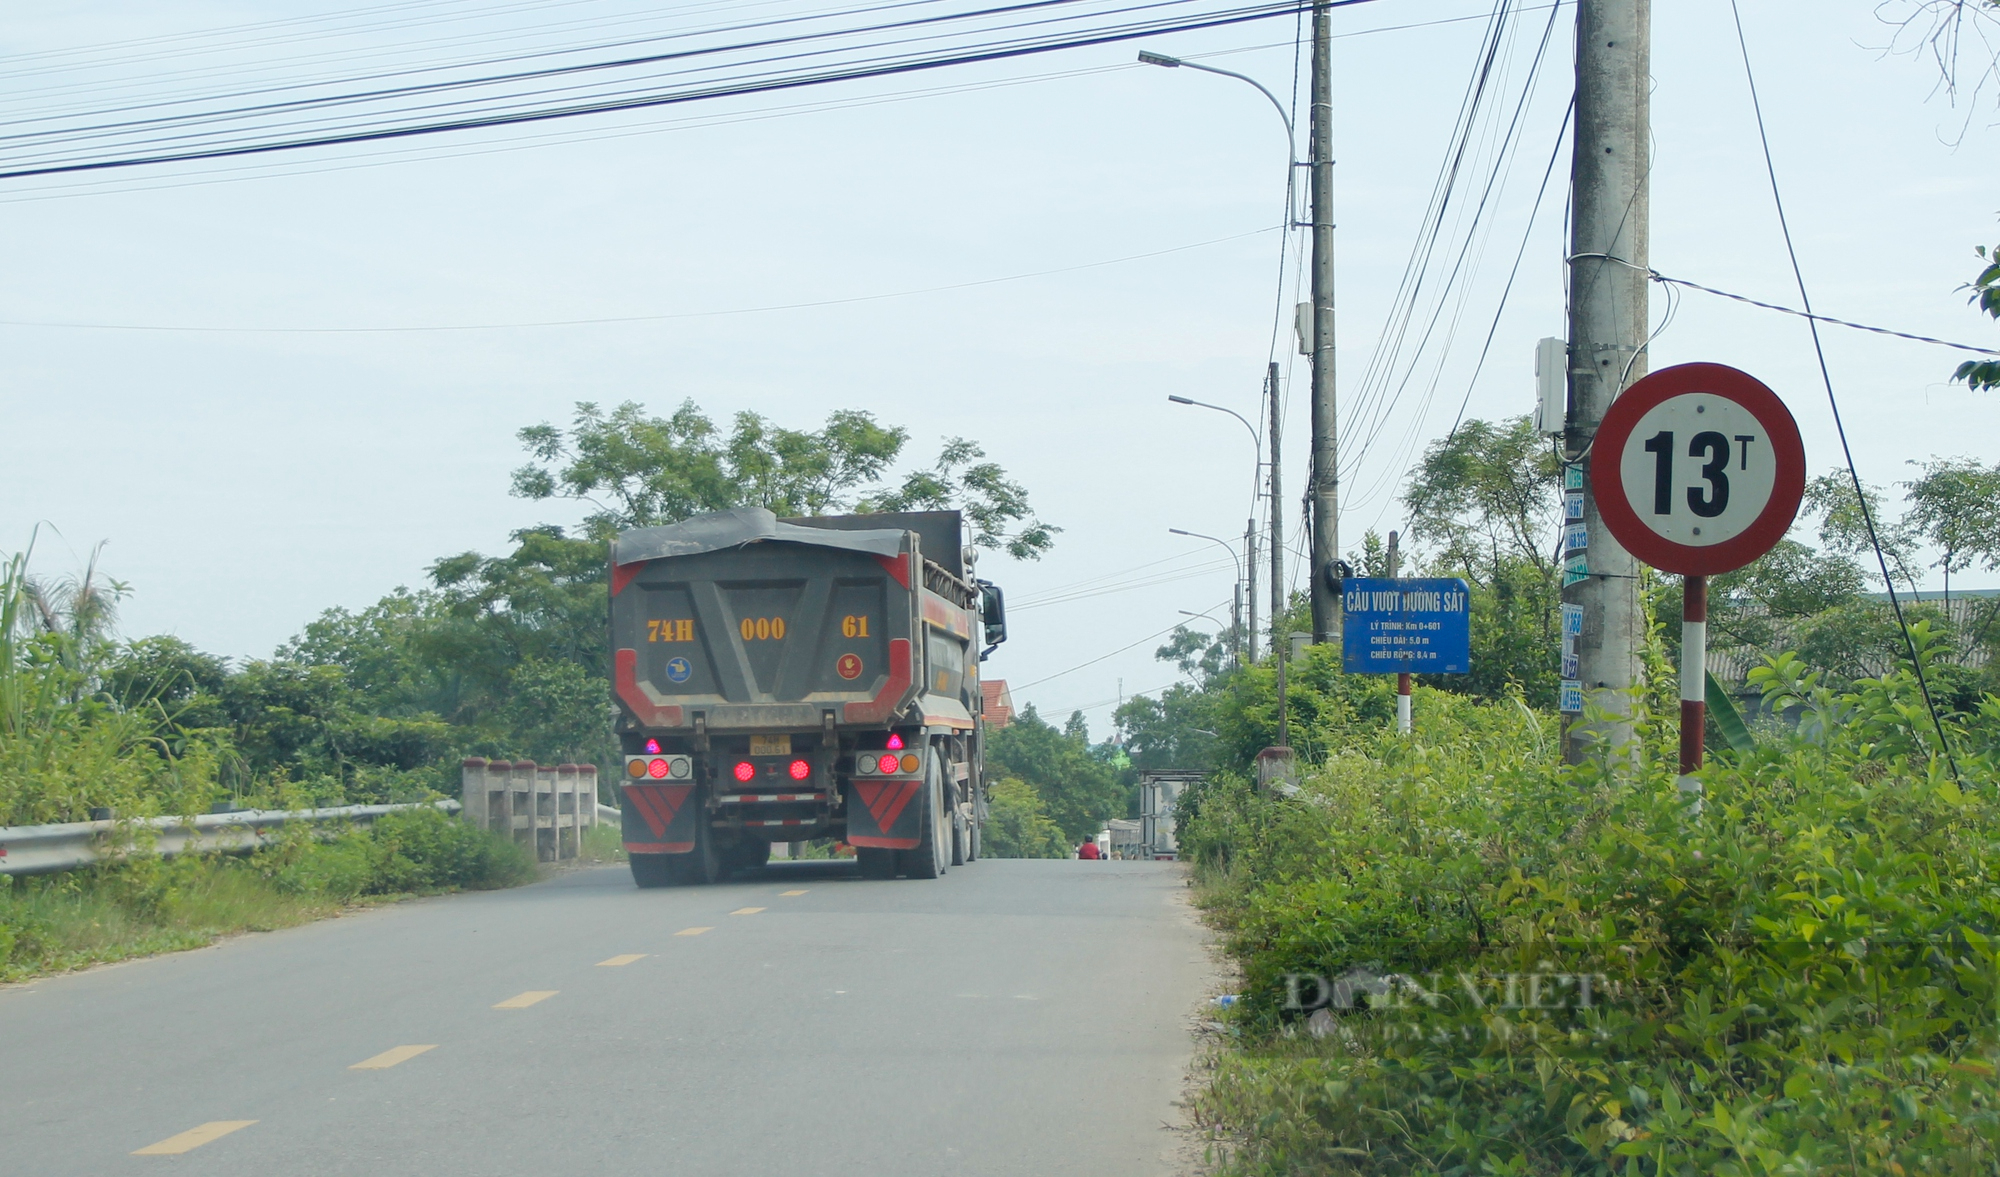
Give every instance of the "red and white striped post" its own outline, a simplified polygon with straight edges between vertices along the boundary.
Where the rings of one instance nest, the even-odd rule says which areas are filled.
[[[1399,734],[1409,735],[1412,730],[1412,675],[1407,672],[1398,674],[1397,697],[1397,730]]]
[[[1705,650],[1708,578],[1704,575],[1684,576],[1683,623],[1680,678],[1681,718],[1678,786],[1684,792],[1700,793],[1701,785],[1693,776],[1703,766],[1706,695]]]

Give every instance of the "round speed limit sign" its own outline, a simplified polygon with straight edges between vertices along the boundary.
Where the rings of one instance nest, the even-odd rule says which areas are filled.
[[[1602,421],[1592,448],[1590,480],[1601,519],[1614,537],[1637,558],[1665,572],[1702,576],[1732,571],[1753,562],[1781,540],[1795,518],[1805,486],[1805,457],[1796,422],[1778,397],[1764,384],[1742,371],[1719,364],[1693,363],[1667,368],[1642,378],[1616,399]]]

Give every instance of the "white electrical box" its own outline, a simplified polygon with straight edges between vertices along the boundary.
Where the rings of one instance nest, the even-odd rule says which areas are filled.
[[[1562,434],[1565,428],[1567,380],[1567,349],[1565,340],[1545,337],[1536,344],[1535,367],[1537,397],[1533,423],[1537,432],[1547,435]]]
[[[1295,308],[1295,330],[1298,346],[1299,354],[1309,356],[1313,353],[1314,333],[1314,308],[1311,302],[1298,302]]]

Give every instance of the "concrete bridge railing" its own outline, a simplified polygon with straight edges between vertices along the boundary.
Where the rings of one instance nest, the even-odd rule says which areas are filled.
[[[596,766],[587,764],[539,765],[532,761],[512,761],[469,758],[462,761],[461,813],[465,820],[511,838],[531,851],[539,862],[553,862],[579,857],[584,831],[602,821],[618,821],[618,809],[598,804]]]

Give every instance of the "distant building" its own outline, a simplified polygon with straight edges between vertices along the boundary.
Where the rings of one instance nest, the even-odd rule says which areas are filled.
[[[1014,706],[1006,680],[982,680],[981,687],[985,724],[992,729],[1004,728],[1010,724],[1014,714]]]

